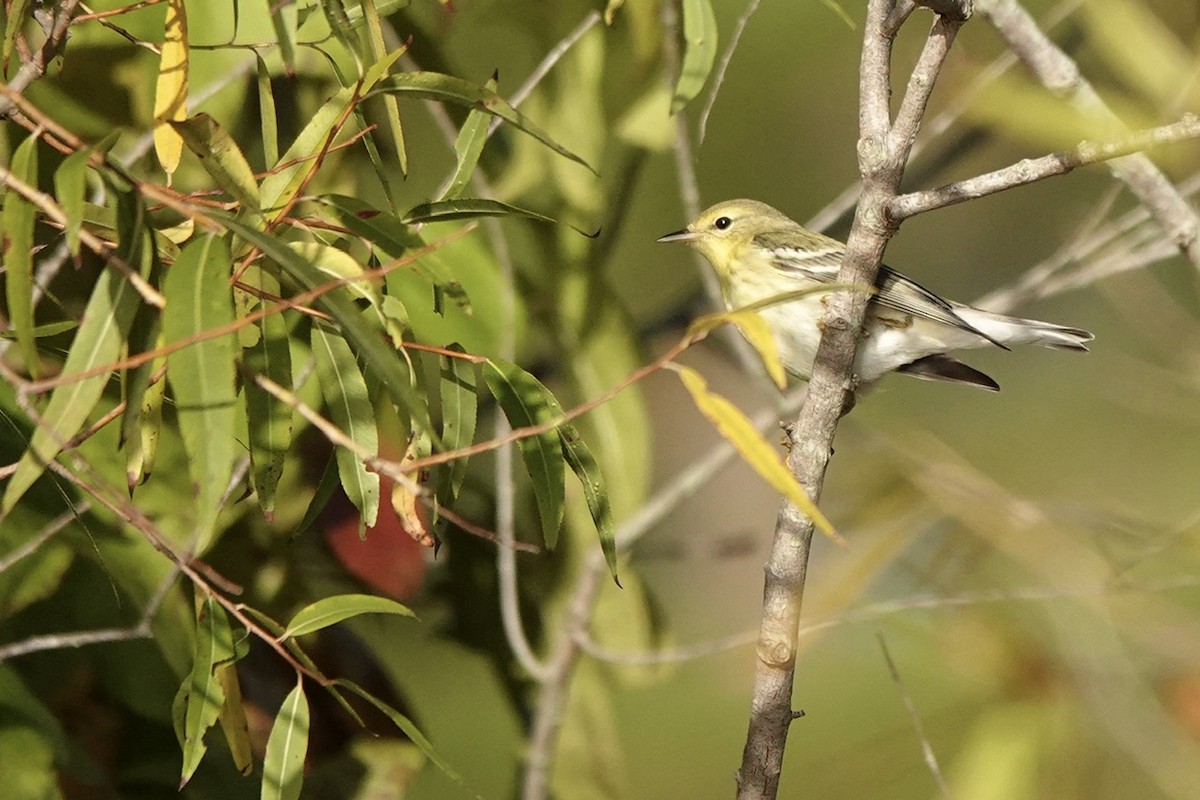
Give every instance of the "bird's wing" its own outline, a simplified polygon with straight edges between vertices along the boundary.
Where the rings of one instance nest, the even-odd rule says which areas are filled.
[[[880,306],[909,315],[930,320],[974,333],[1006,349],[1007,347],[963,320],[955,311],[952,303],[885,265],[880,267],[876,282],[876,294],[872,301]],[[844,255],[844,248],[830,246],[814,250],[784,247],[774,247],[774,266],[781,271],[824,283],[834,283]]]

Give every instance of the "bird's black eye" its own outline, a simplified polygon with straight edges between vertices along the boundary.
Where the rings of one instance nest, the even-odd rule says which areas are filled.
[[[724,230],[730,227],[732,220],[726,216],[718,217],[714,222],[714,226],[719,230]]]

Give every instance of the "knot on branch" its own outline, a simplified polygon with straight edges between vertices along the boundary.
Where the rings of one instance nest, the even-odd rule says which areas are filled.
[[[785,639],[764,638],[759,644],[757,651],[758,657],[763,664],[773,669],[792,669],[795,659],[795,650],[790,641]]]
[[[856,146],[860,170],[864,176],[875,174],[887,168],[891,161],[891,151],[885,137],[865,136],[859,139]]]

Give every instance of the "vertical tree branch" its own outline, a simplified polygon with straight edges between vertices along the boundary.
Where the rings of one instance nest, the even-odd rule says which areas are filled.
[[[897,192],[912,138],[942,62],[966,13],[938,18],[901,104],[900,120],[894,130],[890,125],[890,64],[895,0],[869,0],[860,70],[860,136],[857,153],[864,185],[837,283],[860,287],[872,287],[886,243],[894,231],[885,210]],[[801,605],[814,529],[812,521],[788,501],[779,510],[770,557],[767,563],[750,723],[738,778],[738,797],[742,800],[776,797],[789,726],[798,715],[791,707]],[[838,420],[854,396],[853,363],[870,293],[861,289],[831,295],[806,400],[792,433],[788,464],[815,500],[819,500]]]

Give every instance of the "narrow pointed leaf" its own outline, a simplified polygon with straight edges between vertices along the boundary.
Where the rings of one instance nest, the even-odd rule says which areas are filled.
[[[707,80],[713,66],[718,45],[716,20],[710,0],[682,0],[683,19],[684,51],[679,78],[676,84],[672,104],[672,114],[677,113],[699,94]]]
[[[168,372],[192,479],[197,492],[197,524],[202,540],[212,534],[222,498],[229,484],[236,455],[233,433],[236,401],[235,374],[236,339],[232,333],[192,343],[168,354]],[[205,332],[232,324],[234,316],[230,282],[231,256],[226,239],[211,234],[187,245],[167,273],[162,290],[168,304],[163,316],[164,338],[168,344],[187,342]]]
[[[373,406],[355,356],[343,338],[323,324],[317,323],[312,326],[311,342],[316,375],[323,394],[331,421],[359,446],[373,456],[378,454],[378,437]],[[380,482],[378,474],[368,471],[361,456],[339,446],[336,453],[339,474],[345,493],[360,513],[360,536],[365,528],[376,525],[380,498]]]
[[[786,374],[781,361],[776,340],[764,318],[755,309],[738,309],[731,311],[709,314],[695,320],[688,328],[689,334],[694,335],[709,332],[727,321],[736,325],[744,337],[756,350],[768,375],[780,390],[786,388],[787,382]]]
[[[30,442],[7,485],[0,506],[0,515],[8,512],[58,454],[65,443],[80,430],[100,399],[109,378],[108,373],[60,384],[54,391]],[[122,275],[106,268],[100,274],[86,308],[60,375],[65,378],[117,361],[140,300],[139,294]]]
[[[282,401],[264,390],[253,380],[243,382],[248,423],[251,464],[251,484],[257,494],[259,505],[268,521],[273,517],[275,493],[292,440],[292,410]],[[292,369],[287,322],[281,314],[271,314],[254,323],[259,333],[252,345],[243,349],[242,357],[245,367],[252,372],[263,375],[278,385],[287,387],[292,385]],[[269,295],[280,296],[279,279],[252,265],[243,276],[243,281]],[[267,303],[262,298],[246,294],[246,312],[256,311]]]
[[[456,163],[455,171],[447,188],[439,200],[455,200],[463,194],[475,170],[487,138],[490,117],[485,112],[472,108],[455,141]],[[498,87],[497,79],[494,75],[484,86],[486,90],[495,92]]]
[[[60,165],[55,173],[55,193],[66,217],[64,232],[68,250],[72,257],[78,260],[80,251],[80,230],[83,222],[87,185],[86,180],[88,161],[92,154],[91,150],[84,148],[68,156]]]
[[[281,3],[274,0],[268,0],[268,6],[270,10],[271,21],[274,28],[282,59],[289,76],[295,76],[295,67],[298,21],[298,3],[294,0],[285,0]]]
[[[188,782],[199,765],[206,751],[203,735],[217,721],[225,701],[224,689],[215,672],[219,666],[230,661],[234,654],[232,633],[224,610],[209,596],[197,604],[196,633],[196,648],[191,672],[185,679],[185,706],[183,730],[183,761],[180,787]]]
[[[477,109],[502,119],[535,138],[560,155],[595,171],[586,161],[552,139],[545,131],[519,112],[496,92],[457,77],[431,72],[404,72],[390,76],[380,82],[378,91],[419,99],[429,99],[450,102]]]
[[[340,484],[336,456],[331,454],[327,461],[318,483],[313,497],[310,501],[301,520],[292,533],[290,537],[295,538],[303,534],[315,523],[326,506],[336,492]]]
[[[396,351],[381,340],[374,329],[365,321],[345,289],[336,289],[321,295],[316,302],[319,307],[331,315],[340,327],[342,334],[399,406],[405,409],[416,427],[431,434],[437,442],[429,416],[428,406],[414,389],[409,367]],[[282,242],[230,217],[213,213],[212,216],[220,220],[221,224],[257,247],[304,289],[315,289],[328,283],[327,276]]]
[[[448,221],[483,217],[506,216],[516,216],[554,224],[564,224],[583,235],[593,239],[597,235],[539,213],[496,200],[475,198],[461,198],[421,204],[412,208],[401,221],[407,224]]]
[[[408,171],[407,154],[397,99],[393,96],[385,96],[383,101],[384,105],[384,116],[398,160],[398,165],[402,176],[406,176]],[[364,0],[360,3],[366,23],[365,29],[372,60],[380,60],[387,54],[380,17],[375,0]]]
[[[478,407],[478,366],[468,360],[443,356],[440,360],[441,368],[440,390],[441,394],[443,446],[447,452],[464,448],[473,442],[477,423]],[[452,502],[457,496],[467,473],[468,459],[464,457],[455,460],[446,466],[444,489],[438,496],[443,505]],[[455,344],[451,344],[448,348],[461,353],[462,348]]]
[[[317,631],[349,618],[363,614],[387,614],[411,617],[415,617],[414,613],[407,607],[390,599],[373,595],[357,594],[343,594],[324,598],[300,610],[291,620],[281,639],[293,638]]]
[[[762,436],[746,416],[729,400],[709,390],[705,379],[693,369],[680,367],[678,371],[683,384],[692,396],[699,410],[712,422],[723,437],[733,444],[743,459],[771,485],[787,497],[797,508],[810,517],[821,531],[840,545],[845,542],[809,496],[806,490],[789,469],[781,456]]]
[[[179,167],[184,142],[180,135],[169,123],[186,119],[187,111],[189,55],[186,11],[184,0],[167,0],[167,12],[155,94],[154,117],[156,125],[154,129],[154,141],[156,154],[161,165],[169,177]]]
[[[10,58],[13,51],[16,37],[21,30],[23,25],[30,20],[31,0],[12,0],[6,7],[6,21],[2,51],[3,65],[6,73]]]
[[[236,143],[214,118],[204,112],[187,119],[172,123],[173,128],[181,135],[185,144],[199,157],[201,164],[217,184],[240,204],[242,212],[252,219],[261,219],[261,203],[258,186],[253,171],[241,150]]]
[[[260,797],[264,800],[298,800],[303,785],[304,765],[308,743],[309,721],[309,707],[303,688],[303,679],[298,679],[297,684],[286,697],[276,717],[269,736],[264,758],[262,787]]]
[[[358,85],[345,86],[325,102],[282,156],[274,171],[264,178],[260,186],[261,206],[268,221],[274,222],[284,213],[298,193],[320,166],[320,156],[350,114],[363,93],[371,89],[402,52],[396,51],[371,67]]]
[[[466,783],[449,765],[410,719],[355,683],[345,679],[336,679],[333,684],[364,699],[387,716],[397,728],[405,734],[445,775],[458,784],[466,789]]]
[[[264,60],[256,51],[256,79],[265,165],[269,169],[274,168],[279,160],[278,126],[275,103],[269,70]]]
[[[3,209],[3,260],[6,273],[6,289],[9,319],[27,371],[35,378],[38,373],[38,354],[34,335],[33,290],[33,259],[32,255],[36,210],[32,203],[17,192],[10,189],[4,196]],[[37,147],[39,136],[31,134],[14,150],[9,168],[12,175],[28,185],[36,188],[38,169]]]
[[[244,777],[252,773],[254,765],[253,753],[246,710],[242,697],[237,671],[234,663],[226,663],[217,667],[216,675],[225,697],[219,717],[220,723],[235,766]]]
[[[617,570],[617,558],[614,525],[607,487],[600,465],[585,442],[574,424],[566,423],[558,429],[563,454],[566,461],[580,481],[589,510],[597,530],[603,554],[615,582],[620,585]]]
[[[531,477],[546,546],[551,549],[555,547],[564,512],[564,475],[565,463],[557,431],[551,430],[540,434],[523,438],[517,443],[527,471]],[[558,404],[551,393],[537,379],[513,363],[490,359],[483,368],[486,383],[513,428],[522,428],[547,422],[561,416]]]

